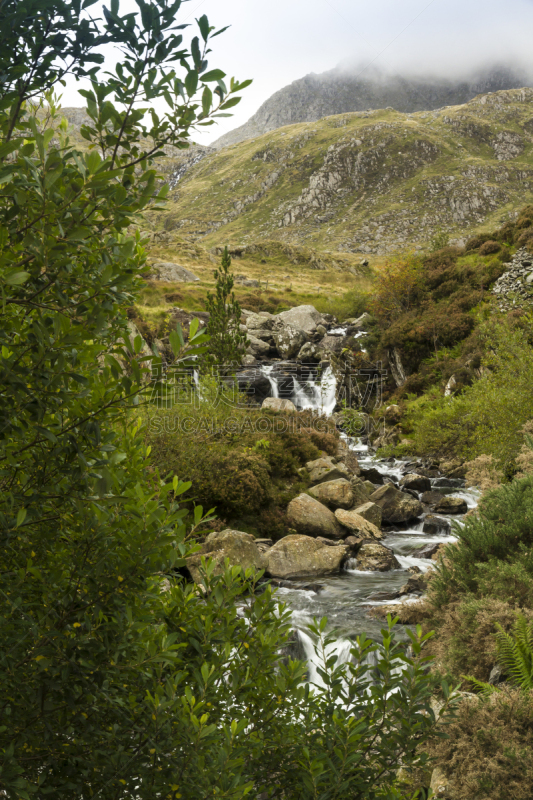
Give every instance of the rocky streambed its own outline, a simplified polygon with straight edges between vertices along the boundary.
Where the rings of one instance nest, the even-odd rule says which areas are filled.
[[[315,617],[327,617],[329,627],[338,630],[338,652],[348,657],[351,639],[363,632],[378,640],[383,622],[370,610],[392,603],[413,603],[425,593],[427,573],[433,569],[440,550],[456,540],[452,523],[462,524],[463,515],[477,505],[478,492],[465,487],[464,479],[444,475],[436,465],[412,459],[376,459],[374,451],[360,439],[354,439],[342,434],[336,455],[322,457],[305,465],[311,487],[290,502],[287,511],[290,528],[287,536],[276,542],[269,539],[255,539],[249,534],[230,530],[209,534],[201,553],[189,560],[189,569],[195,579],[200,580],[198,569],[202,555],[208,555],[222,564],[227,556],[232,563],[264,569],[278,590],[280,599],[291,607],[294,624],[293,656],[308,659],[310,666],[316,657],[306,627]],[[263,405],[282,411],[285,403],[298,409],[314,409],[321,414],[331,415],[337,405],[336,378],[327,361],[321,370],[311,368],[306,381],[302,372],[290,373],[288,361],[265,361],[255,363],[255,373],[265,380]],[[346,328],[332,329],[331,336],[346,337]],[[301,367],[293,362],[294,371]]]

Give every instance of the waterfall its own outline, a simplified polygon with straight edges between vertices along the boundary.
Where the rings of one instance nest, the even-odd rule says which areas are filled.
[[[275,365],[270,365],[262,368],[262,372],[268,380],[270,384],[273,398],[279,398],[279,389],[277,381],[273,378],[271,374],[273,370]]]
[[[311,409],[328,416],[332,414],[336,405],[336,379],[332,369],[329,365],[320,377],[311,373],[306,381],[298,379],[291,373],[293,389],[290,395],[283,394],[286,399],[290,399],[299,410]],[[260,371],[269,381],[271,388],[271,396],[275,398],[280,397],[279,380],[286,376],[277,377],[272,374],[276,365],[261,366]]]

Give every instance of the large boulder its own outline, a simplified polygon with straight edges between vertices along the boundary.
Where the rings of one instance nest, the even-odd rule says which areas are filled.
[[[423,492],[420,498],[421,502],[426,505],[435,506],[443,498],[443,494],[437,490],[431,489],[431,490]]]
[[[230,566],[239,566],[245,569],[252,567],[259,570],[265,567],[263,556],[251,535],[240,531],[226,529],[226,530],[209,534],[202,546],[202,550],[186,559],[186,563],[192,578],[197,583],[202,583],[202,577],[200,571],[202,557],[211,558],[215,561],[214,574],[222,574],[225,569],[225,558],[229,559]]]
[[[332,512],[324,505],[315,498],[303,493],[292,500],[289,504],[287,510],[287,517],[290,524],[298,533],[314,537],[321,536],[332,538],[342,538],[346,533]]]
[[[324,317],[311,305],[303,305],[292,308],[277,315],[278,319],[282,321],[284,325],[290,325],[303,331],[309,335],[314,334],[318,326],[324,323]]]
[[[348,480],[342,478],[335,480],[327,481],[310,488],[309,493],[323,504],[335,510],[336,508],[348,509],[352,507],[354,500],[354,495],[351,484]]]
[[[363,571],[378,571],[382,572],[400,568],[400,564],[396,558],[393,552],[378,542],[364,542],[357,554],[357,561],[355,569]]]
[[[335,516],[339,523],[350,532],[351,535],[360,536],[366,539],[373,539],[377,540],[382,538],[383,534],[378,527],[360,515],[355,511],[348,511],[338,508],[335,512]]]
[[[316,484],[328,481],[342,479],[350,480],[352,476],[350,471],[343,462],[334,462],[332,457],[326,456],[306,463],[306,467],[309,472],[311,483]]]
[[[297,410],[294,404],[288,399],[268,397],[263,401],[262,406],[263,409],[268,409],[279,412],[296,412]]]
[[[407,522],[420,516],[423,512],[423,508],[420,502],[411,496],[401,492],[391,484],[386,484],[378,488],[370,497],[370,501],[381,507],[383,521],[390,524]]]
[[[466,514],[468,510],[468,505],[464,499],[453,495],[445,496],[437,503],[434,510],[439,513],[450,514]]]
[[[306,342],[299,351],[297,355],[297,360],[304,362],[317,362],[321,360],[321,354],[315,344],[311,342]]]
[[[291,325],[286,325],[274,334],[274,339],[277,350],[280,356],[285,359],[291,359],[296,357],[303,345],[307,342],[308,338],[307,334],[303,331]]]
[[[429,478],[414,473],[405,475],[400,481],[400,485],[402,488],[409,489],[419,492],[425,492],[431,490],[431,482]]]
[[[276,324],[276,318],[268,312],[251,312],[246,315],[246,325],[249,331],[255,330],[272,331]]]
[[[316,577],[337,574],[350,551],[349,547],[343,544],[334,547],[314,538],[303,535],[289,535],[280,540],[265,553],[266,570],[274,578],[293,578]]]
[[[270,349],[270,344],[266,341],[259,339],[252,335],[253,334],[248,333],[247,338],[248,342],[247,346],[246,353],[255,357],[255,358],[268,356]]]
[[[354,506],[360,506],[367,503],[371,494],[374,492],[375,488],[372,484],[369,489],[360,478],[355,477],[351,479],[352,490],[354,495]]]
[[[352,509],[352,511],[367,520],[378,528],[381,528],[382,520],[382,511],[381,507],[374,503],[369,501]]]
[[[195,282],[200,280],[199,277],[184,267],[172,262],[157,262],[152,265],[152,274],[154,279],[157,280],[167,282]]]

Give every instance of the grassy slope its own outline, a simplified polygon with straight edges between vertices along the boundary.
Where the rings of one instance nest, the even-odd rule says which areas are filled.
[[[153,219],[154,225],[199,239],[207,248],[224,243],[235,245],[269,239],[303,243],[324,251],[385,252],[424,245],[441,226],[457,239],[476,229],[495,227],[533,196],[533,139],[529,123],[533,114],[533,89],[500,92],[478,97],[466,105],[407,115],[390,110],[344,114],[311,123],[295,124],[209,155],[187,172],[171,195],[168,209]],[[505,139],[515,140],[519,149],[501,157]],[[293,210],[300,214],[295,223],[279,227],[285,215]],[[310,184],[318,189],[302,203],[302,193]]]

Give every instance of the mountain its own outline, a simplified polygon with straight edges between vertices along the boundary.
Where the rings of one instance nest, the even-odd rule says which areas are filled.
[[[154,224],[199,241],[206,246],[243,245],[273,239],[290,244],[300,244],[321,250],[381,255],[401,249],[424,247],[439,230],[445,231],[457,242],[473,230],[497,228],[533,197],[533,89],[523,88],[479,95],[468,103],[428,112],[402,113],[390,109],[347,113],[285,127],[202,156],[199,152],[186,170],[180,165],[177,181],[171,172],[168,208],[154,216]]]
[[[440,78],[417,78],[383,74],[374,68],[348,71],[340,67],[318,75],[311,73],[273,94],[246,123],[222,136],[211,145],[218,148],[258,136],[281,127],[300,122],[313,122],[328,116],[349,112],[389,108],[406,113],[429,110],[466,103],[478,94],[522,87],[528,84],[527,78],[522,74],[504,67],[493,67],[468,78],[453,81]]]

